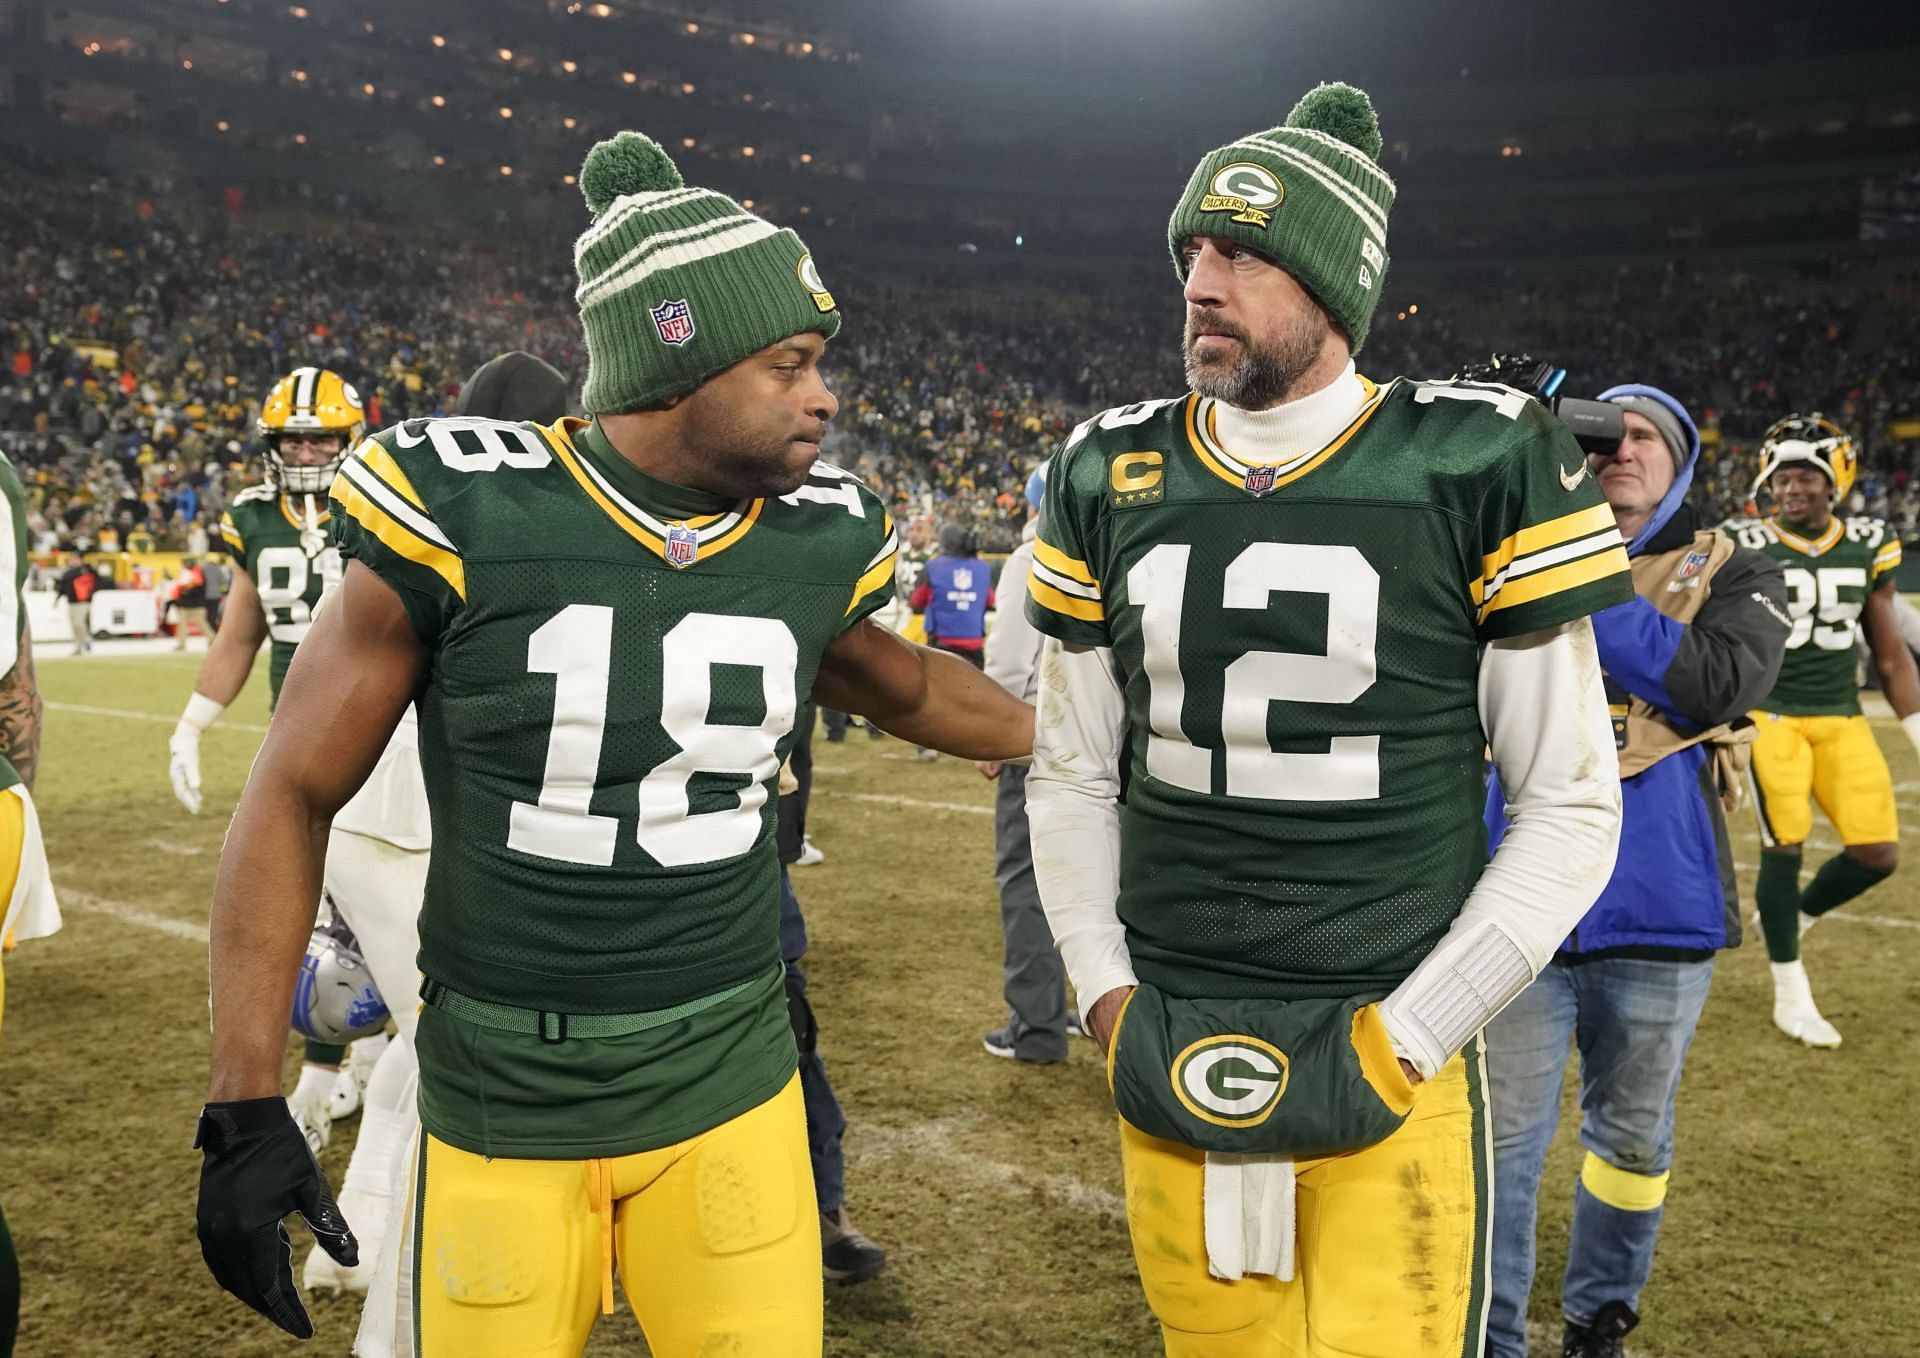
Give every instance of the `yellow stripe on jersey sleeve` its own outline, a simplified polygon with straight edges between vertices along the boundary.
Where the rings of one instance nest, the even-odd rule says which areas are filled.
[[[433,571],[464,601],[465,595],[464,564],[457,555],[421,537],[365,494],[342,472],[336,476],[330,494],[348,516],[392,551],[404,558]]]
[[[1099,601],[1071,596],[1046,583],[1035,573],[1030,573],[1028,580],[1029,596],[1042,607],[1054,613],[1088,622],[1104,623],[1105,619],[1103,604]]]
[[[1518,557],[1549,548],[1614,527],[1616,523],[1611,507],[1605,501],[1582,510],[1551,520],[1521,528],[1503,540],[1497,548],[1484,556],[1482,578],[1469,584],[1476,606],[1480,603],[1489,582]]]
[[[1074,581],[1098,590],[1099,584],[1085,562],[1070,557],[1040,537],[1036,537],[1034,543],[1034,558],[1042,564]]]
[[[1630,569],[1624,545],[1617,545],[1589,556],[1535,573],[1506,584],[1486,608],[1485,615],[1490,616],[1498,611],[1578,588],[1617,574],[1627,574]]]
[[[234,552],[244,554],[245,548],[244,540],[230,512],[223,512],[219,525],[220,536],[233,548]]]
[[[368,440],[356,454],[359,461],[390,489],[416,508],[425,511],[425,503],[390,452],[377,441]]]
[[[899,552],[895,549],[865,572],[854,587],[851,599],[844,616],[851,616],[863,601],[880,589],[892,590]]]
[[[1877,579],[1896,569],[1903,561],[1903,548],[1899,540],[1895,539],[1881,547],[1874,557],[1872,564],[1872,574]]]

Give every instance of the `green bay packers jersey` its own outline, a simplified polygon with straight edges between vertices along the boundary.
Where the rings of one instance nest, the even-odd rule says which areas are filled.
[[[1070,644],[1112,648],[1128,711],[1118,907],[1139,977],[1179,997],[1204,998],[1345,996],[1390,990],[1437,943],[1485,866],[1483,734],[1476,697],[1482,644],[1556,626],[1632,597],[1627,561],[1615,524],[1571,435],[1542,407],[1507,387],[1399,381],[1369,391],[1360,415],[1324,449],[1282,467],[1246,463],[1218,440],[1212,401],[1193,395],[1112,410],[1080,427],[1052,462],[1029,584],[1028,614],[1038,628]]]
[[[1831,519],[1822,534],[1806,538],[1774,518],[1732,520],[1721,528],[1741,546],[1759,551],[1783,564],[1792,628],[1779,678],[1761,709],[1785,715],[1852,715],[1861,713],[1856,656],[1861,614],[1870,593],[1892,587],[1903,555],[1900,541],[1883,520],[1863,516]]]
[[[277,705],[277,698],[296,649],[311,625],[312,610],[326,587],[340,579],[341,556],[329,540],[328,509],[322,496],[282,496],[269,484],[244,489],[233,496],[220,522],[220,533],[238,567],[254,582],[267,623],[270,642],[270,703]]]
[[[685,1138],[778,1091],[796,1060],[779,982],[775,782],[824,650],[841,632],[891,599],[897,536],[882,504],[855,478],[823,463],[789,496],[722,505],[646,477],[609,446],[597,426],[570,419],[550,427],[459,418],[405,423],[362,444],[332,487],[336,539],[345,558],[364,562],[396,590],[432,660],[419,708],[421,762],[431,811],[433,854],[420,921],[420,967],[430,981],[479,1002],[564,1015],[654,1015],[738,989],[737,1002],[618,1040],[577,1039],[520,1054],[514,1090],[472,1068],[472,1057],[433,1007],[421,1015],[422,1108],[436,1134],[471,1150],[484,1143],[501,1152],[554,1156],[563,1145],[608,1155]],[[476,1104],[473,1086],[486,1080],[496,1101]]]
[[[27,525],[26,494],[16,468],[4,454],[0,454],[0,498],[4,498],[4,512],[0,512],[0,675],[11,673],[18,661],[25,619],[23,593],[31,566],[29,554],[32,542]]]

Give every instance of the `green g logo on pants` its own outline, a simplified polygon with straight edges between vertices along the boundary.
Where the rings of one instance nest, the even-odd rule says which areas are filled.
[[[1253,1127],[1267,1120],[1286,1091],[1291,1065],[1285,1053],[1265,1041],[1240,1034],[1226,1034],[1203,1039],[1186,1047],[1175,1060],[1170,1071],[1173,1091],[1189,1112],[1207,1122],[1230,1128]]]

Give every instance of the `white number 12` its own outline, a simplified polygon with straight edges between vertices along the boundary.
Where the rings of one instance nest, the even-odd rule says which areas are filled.
[[[1268,737],[1268,707],[1275,701],[1344,704],[1358,700],[1375,682],[1380,577],[1354,546],[1256,542],[1237,555],[1224,572],[1222,605],[1229,609],[1266,610],[1272,592],[1317,593],[1328,597],[1328,631],[1325,655],[1249,650],[1226,666],[1220,727],[1225,753],[1225,795],[1287,801],[1373,800],[1379,796],[1379,735],[1331,736],[1327,754],[1272,751]],[[1187,688],[1181,666],[1180,641],[1191,546],[1163,542],[1134,563],[1127,575],[1128,600],[1142,608],[1144,667],[1149,687],[1148,773],[1159,780],[1202,794],[1212,793],[1211,750],[1193,744],[1182,727]]]

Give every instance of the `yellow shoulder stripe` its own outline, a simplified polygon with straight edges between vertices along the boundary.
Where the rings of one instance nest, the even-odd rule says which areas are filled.
[[[898,555],[896,551],[889,554],[862,575],[854,587],[851,599],[844,616],[850,615],[866,597],[882,587],[892,588]]]
[[[1609,504],[1602,502],[1585,509],[1551,520],[1521,528],[1509,536],[1492,552],[1485,555],[1483,579],[1490,579],[1515,558],[1615,526],[1615,517]]]
[[[418,509],[426,512],[424,501],[391,454],[383,445],[371,440],[363,444],[358,456],[364,467],[375,475],[398,495]]]
[[[1079,583],[1098,589],[1099,585],[1085,562],[1070,557],[1037,535],[1034,544],[1034,557],[1049,568]]]
[[[1080,598],[1066,594],[1043,581],[1035,574],[1030,573],[1028,580],[1029,595],[1040,605],[1052,612],[1089,622],[1105,622],[1104,606],[1099,601]]]
[[[1481,608],[1481,622],[1495,612],[1584,586],[1616,574],[1628,574],[1630,567],[1623,544],[1507,583],[1489,604]]]
[[[331,494],[347,515],[393,552],[438,574],[458,597],[465,601],[464,564],[458,556],[419,536],[367,496],[342,474],[335,479]]]

